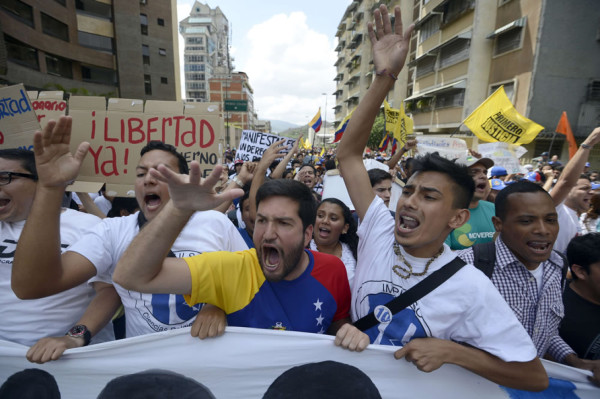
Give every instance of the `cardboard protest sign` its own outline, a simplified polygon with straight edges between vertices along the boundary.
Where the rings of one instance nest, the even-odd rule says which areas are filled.
[[[519,160],[527,151],[524,147],[503,142],[480,144],[478,147],[478,151],[482,156],[493,160],[495,166],[501,166],[505,168],[509,174],[524,173],[524,169],[520,164]]]
[[[466,160],[467,152],[467,145],[465,141],[461,139],[448,137],[436,136],[429,136],[431,135],[423,136],[417,136],[417,149],[419,154],[438,152],[440,156],[450,160]]]
[[[23,84],[10,86],[0,89],[0,146],[3,148],[12,148],[16,147],[28,149],[33,149],[33,135],[40,127],[36,114]]]
[[[244,161],[254,161],[262,157],[264,152],[272,143],[285,138],[287,140],[282,144],[290,150],[297,139],[289,138],[268,133],[258,132],[259,131],[244,130],[237,150],[235,160],[240,159]]]
[[[61,91],[43,91],[36,94],[35,100],[30,95],[32,105],[42,129],[43,129],[50,120],[57,120],[61,115],[65,115],[67,110],[67,103],[63,98],[64,93]]]
[[[73,118],[71,145],[73,152],[82,141],[90,142],[91,147],[82,167],[78,180],[88,182],[107,182],[107,190],[121,196],[132,196],[136,165],[138,164],[141,149],[151,140],[158,140],[175,146],[189,162],[196,159],[200,164],[205,176],[210,173],[220,159],[223,137],[223,120],[218,109],[218,105],[207,103],[199,103],[184,107],[183,102],[147,101],[144,108],[143,100],[131,99],[108,99],[108,106],[104,97],[94,97],[72,96],[69,101],[69,113]]]

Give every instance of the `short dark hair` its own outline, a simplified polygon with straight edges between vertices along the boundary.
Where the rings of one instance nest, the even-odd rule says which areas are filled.
[[[464,165],[453,162],[442,157],[437,152],[433,152],[414,159],[413,164],[413,174],[420,172],[437,172],[448,176],[453,183],[453,192],[454,196],[453,201],[453,207],[456,209],[468,209],[470,203],[474,194],[475,186],[473,179],[468,172],[468,168]]]
[[[570,242],[567,247],[566,253],[569,264],[571,266],[575,264],[580,265],[588,274],[590,271],[590,266],[595,263],[600,262],[600,233],[596,232],[574,237]],[[574,272],[572,274],[573,279],[579,279]]]
[[[350,248],[352,252],[354,258],[357,259],[357,253],[358,243],[359,239],[357,235],[357,222],[353,216],[351,211],[346,204],[337,198],[330,197],[322,200],[321,204],[327,202],[337,205],[342,209],[342,213],[344,218],[344,222],[349,225],[347,232],[340,235],[339,241],[347,244]]]
[[[383,170],[378,168],[376,168],[368,170],[368,174],[370,181],[372,187],[380,183],[385,180],[392,180],[392,175],[389,173]]]
[[[279,196],[289,198],[298,203],[298,215],[302,221],[304,231],[309,225],[313,225],[316,218],[316,210],[315,201],[311,190],[304,184],[298,181],[289,179],[273,179],[263,184],[258,190],[256,197],[256,206],[258,210],[260,202],[270,197]]]
[[[336,165],[335,160],[331,159],[329,159],[325,162],[324,166],[327,171],[336,169]]]
[[[178,152],[175,146],[159,141],[151,141],[141,149],[140,156],[142,156],[146,153],[155,150],[159,150],[164,151],[170,153],[177,158],[179,169],[179,173],[185,174],[189,174],[189,168],[188,164],[186,160],[181,153]]]
[[[299,171],[306,167],[308,167],[312,169],[314,175],[315,174],[316,176],[317,172],[316,169],[313,165],[309,163],[304,163],[306,164],[301,165],[299,169]]]
[[[540,185],[527,180],[521,180],[508,185],[500,191],[495,200],[495,215],[502,220],[505,220],[508,210],[508,196],[519,193],[533,193],[540,192],[550,196]]]
[[[21,163],[21,167],[31,174],[37,178],[37,173],[34,154],[33,151],[28,150],[19,148],[10,148],[6,149],[0,149],[0,158],[11,160],[19,161]]]

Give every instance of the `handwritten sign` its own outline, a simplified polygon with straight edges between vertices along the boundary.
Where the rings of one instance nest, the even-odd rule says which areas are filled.
[[[241,138],[236,154],[236,159],[240,159],[244,161],[254,161],[261,158],[265,150],[273,143],[284,138],[286,141],[282,144],[290,150],[296,140],[289,138],[272,134],[248,130],[243,130]]]
[[[28,149],[32,149],[33,135],[40,127],[33,107],[25,89],[22,83],[14,86],[10,86],[0,89],[0,146],[3,148],[12,148],[16,147]]]
[[[43,91],[36,94],[36,98],[32,100],[32,105],[42,129],[51,120],[57,120],[61,115],[65,115],[67,110],[67,102],[63,99],[64,93],[61,91]]]
[[[452,160],[458,159],[459,160],[464,159],[466,162],[467,150],[467,143],[462,139],[438,136],[417,136],[417,149],[420,154],[438,152],[440,156]]]
[[[518,145],[501,142],[481,144],[478,147],[478,152],[484,157],[491,158],[494,162],[495,166],[501,166],[505,168],[509,174],[524,173],[524,169],[520,164],[519,159],[528,151],[523,147]]]

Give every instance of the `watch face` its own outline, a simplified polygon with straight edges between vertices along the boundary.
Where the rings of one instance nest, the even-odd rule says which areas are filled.
[[[82,325],[77,325],[75,326],[69,330],[69,335],[72,336],[77,337],[82,336],[84,335],[86,331],[86,327]]]

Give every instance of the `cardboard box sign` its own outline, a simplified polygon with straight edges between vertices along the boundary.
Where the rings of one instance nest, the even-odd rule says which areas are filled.
[[[32,149],[33,139],[34,134],[40,127],[34,108],[22,83],[18,85],[5,87],[0,90],[0,148],[12,148],[16,147],[28,149]]]

